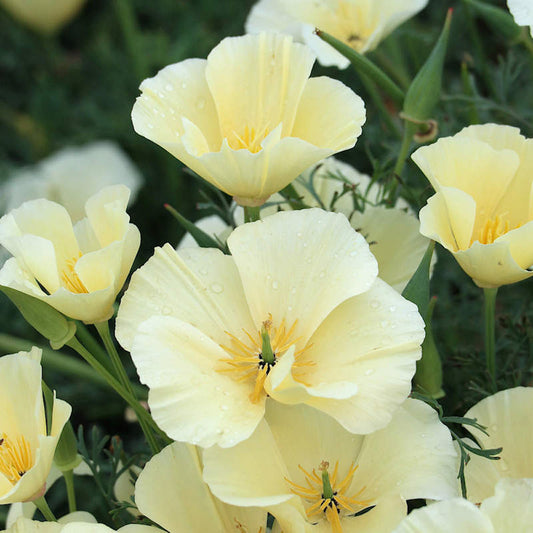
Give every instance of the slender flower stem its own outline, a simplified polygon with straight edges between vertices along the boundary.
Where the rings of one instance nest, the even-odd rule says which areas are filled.
[[[76,512],[77,510],[76,498],[75,494],[74,481],[73,470],[68,470],[63,472],[63,478],[64,476],[67,492],[68,503],[69,509],[69,513]]]
[[[165,445],[171,442],[168,438],[157,426],[148,412],[142,406],[134,396],[111,374],[107,370],[79,341],[75,336],[66,344],[79,354],[99,373],[105,378],[107,382],[134,410],[139,420],[144,422],[141,425],[148,443],[153,453],[157,453],[161,450],[161,446],[156,442],[153,433],[154,431],[161,437]]]
[[[252,222],[259,220],[260,220],[260,206],[244,206],[244,219],[245,223]]]
[[[42,514],[46,520],[52,522],[56,522],[57,520],[54,515],[44,497],[43,495],[39,498],[32,501]]]
[[[108,370],[108,371],[112,371],[112,368],[109,364],[109,360],[106,351],[102,347],[100,343],[96,340],[88,329],[81,321],[77,321],[77,326],[76,335],[80,341]]]
[[[485,326],[485,346],[487,370],[491,380],[494,391],[496,391],[496,369],[495,346],[495,305],[498,288],[484,288],[484,304]]]
[[[416,132],[416,126],[413,122],[406,121],[405,124],[402,142],[396,163],[393,171],[395,176],[400,179],[403,171],[404,166],[409,153],[414,133]],[[390,195],[391,199],[394,195],[397,187],[398,182],[397,180],[393,180],[391,187]]]

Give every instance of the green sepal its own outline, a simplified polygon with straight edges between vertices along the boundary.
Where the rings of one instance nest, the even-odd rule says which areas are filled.
[[[165,209],[170,212],[182,227],[188,232],[189,232],[199,246],[207,248],[220,248],[220,244],[215,239],[199,228],[192,222],[179,213],[177,210],[168,204],[165,204]]]
[[[428,314],[430,294],[429,283],[430,267],[435,245],[435,241],[431,240],[421,261],[415,272],[407,284],[402,293],[403,297],[417,305],[420,315],[425,319]]]
[[[504,40],[517,41],[521,36],[522,28],[516,24],[511,14],[507,11],[493,5],[475,0],[464,0],[467,4],[473,8],[478,15],[480,15],[496,34],[503,36]]]
[[[81,456],[78,454],[77,445],[77,440],[71,423],[67,422],[64,426],[55,451],[54,459],[54,463],[61,472],[72,470],[79,465],[82,460]]]
[[[405,95],[401,88],[384,72],[370,60],[346,44],[327,33],[317,29],[315,32],[320,38],[329,44],[342,55],[348,59],[357,72],[364,74],[373,81],[394,100],[397,105],[402,106]]]
[[[402,114],[404,119],[419,122],[428,120],[440,98],[443,68],[451,22],[452,12],[451,8],[448,12],[443,29],[431,53],[409,87],[406,94]]]
[[[74,321],[69,320],[61,313],[42,300],[10,287],[0,286],[0,290],[4,293],[19,310],[27,322],[41,334],[50,341],[50,345],[54,350],[58,350],[72,339],[76,333],[76,325]]]
[[[51,389],[47,386],[43,379],[41,381],[42,391],[44,399],[45,412],[47,435],[51,435],[52,420],[53,412],[53,408],[55,396]]]

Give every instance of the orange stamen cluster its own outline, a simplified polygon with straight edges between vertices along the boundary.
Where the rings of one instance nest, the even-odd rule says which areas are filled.
[[[323,475],[319,475],[315,468],[310,472],[298,465],[299,469],[304,473],[306,485],[300,485],[286,479],[290,485],[291,491],[312,504],[306,509],[307,518],[311,518],[323,513],[330,524],[333,533],[342,533],[341,516],[346,512],[353,514],[359,511],[353,506],[368,506],[370,500],[358,500],[357,497],[364,491],[366,487],[361,488],[357,493],[351,496],[345,495],[352,483],[353,477],[358,467],[352,464],[347,475],[337,484],[339,462],[337,461],[331,477],[328,471],[329,465],[328,461],[323,461],[319,468]],[[324,479],[327,479],[327,487]]]
[[[80,294],[89,292],[79,277],[75,270],[75,266],[78,260],[82,255],[81,251],[78,256],[66,261],[66,266],[61,275],[61,279],[66,289],[73,293]]]
[[[254,387],[249,399],[253,403],[258,403],[264,393],[264,384],[270,370],[281,356],[292,346],[301,339],[293,337],[297,322],[296,320],[288,330],[283,319],[279,327],[274,328],[272,324],[272,317],[269,313],[269,318],[263,324],[263,329],[268,334],[274,358],[272,362],[266,361],[262,355],[263,338],[260,330],[255,337],[244,329],[242,329],[249,342],[243,342],[230,332],[224,332],[231,338],[231,346],[220,345],[232,357],[221,360],[230,367],[220,369],[219,372],[229,372],[233,374],[236,380],[240,382],[250,380],[254,380]],[[309,344],[295,352],[295,360],[310,346]],[[306,366],[311,364],[296,361],[293,367]]]
[[[0,441],[0,473],[4,475],[12,484],[16,484],[25,473],[32,468],[34,462],[31,447],[29,443],[24,436],[20,436],[14,439],[7,438],[6,434],[2,434]]]

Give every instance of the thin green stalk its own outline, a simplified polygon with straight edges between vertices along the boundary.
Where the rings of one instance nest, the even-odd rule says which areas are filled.
[[[76,498],[75,494],[73,470],[68,470],[63,472],[63,478],[64,476],[67,492],[68,503],[69,509],[69,513],[76,512],[77,510]]]
[[[82,344],[105,366],[106,366],[110,372],[113,369],[109,366],[109,362],[106,351],[104,350],[100,344],[93,336],[87,327],[80,320],[77,323],[76,335]]]
[[[494,391],[496,391],[496,367],[495,344],[495,305],[498,288],[484,288],[484,304],[485,326],[485,346],[487,370],[491,380]]]
[[[414,133],[416,132],[416,125],[406,120],[405,124],[401,147],[399,151],[397,160],[393,171],[396,177],[400,179],[409,153]],[[390,193],[390,197],[393,198],[399,181],[396,179],[392,181]]]
[[[74,337],[66,344],[79,354],[98,372],[105,378],[107,382],[134,410],[139,420],[143,420],[141,427],[144,431],[145,427],[150,426],[151,430],[155,431],[163,440],[167,444],[171,442],[168,438],[157,426],[148,412],[143,408],[135,397],[130,394],[118,380],[103,367],[93,355],[80,343],[78,339]],[[145,436],[151,449],[154,454],[159,452],[162,448],[155,441],[152,431],[147,431]]]
[[[43,495],[39,498],[32,501],[42,514],[46,520],[52,522],[56,522],[57,520],[54,515],[44,497]]]
[[[244,219],[245,223],[252,222],[260,220],[260,206],[244,206]]]

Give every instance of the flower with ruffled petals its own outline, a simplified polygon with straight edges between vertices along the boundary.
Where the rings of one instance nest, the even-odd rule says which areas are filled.
[[[352,435],[330,417],[306,406],[283,406],[269,400],[264,420],[249,439],[229,449],[214,447],[204,451],[204,478],[216,496],[227,504],[263,507],[275,516],[283,532],[310,531],[310,523],[320,532],[356,531],[360,533],[392,530],[407,513],[406,500],[422,498],[441,499],[456,496],[456,455],[449,430],[440,422],[434,410],[420,401],[408,399],[394,414],[391,421],[385,428],[366,436]]]
[[[308,45],[317,56],[319,62],[325,66],[335,66],[345,68],[350,64],[347,59],[323,41],[314,33],[315,27],[327,32],[362,54],[375,49],[379,43],[398,26],[424,8],[429,0],[270,0],[259,0],[250,13],[245,25],[247,33],[256,33],[260,31],[276,31],[292,35],[298,40]]]
[[[479,507],[464,499],[453,499],[435,503],[423,508],[414,510],[393,532],[394,533],[460,533],[515,533],[531,531],[531,526],[533,522],[533,479],[502,479],[496,484],[495,495],[483,501]]]
[[[207,60],[191,59],[166,67],[154,77],[143,81],[140,87],[142,93],[134,105],[132,117],[136,132],[160,145],[206,180],[233,197],[242,205],[261,205],[272,194],[282,189],[310,165],[334,153],[353,147],[366,118],[363,101],[341,82],[326,77],[308,78],[315,58],[306,46],[293,43],[291,37],[273,34],[259,34],[224,39],[209,55]]]
[[[2,403],[0,407],[0,505],[10,503],[30,500],[40,497],[45,489],[45,483],[51,468],[56,447],[64,425],[68,421],[71,411],[70,405],[60,399],[54,399],[50,429],[48,435],[41,384],[41,349],[33,348],[31,352],[21,352],[0,357],[0,389],[2,393]]]
[[[489,460],[471,453],[471,459],[465,468],[465,474],[468,500],[478,503],[493,495],[497,482],[503,478],[533,478],[533,425],[531,421],[531,414],[533,410],[533,387],[517,387],[499,392],[482,400],[466,413],[464,417],[477,419],[478,423],[485,427],[488,435],[478,429],[468,426],[467,428],[474,436],[481,447],[485,449],[503,448],[499,460]]]
[[[202,478],[202,468],[198,451],[192,446],[182,443],[173,443],[165,448],[148,462],[138,478],[135,487],[135,501],[141,513],[166,530],[175,533],[194,533],[236,531],[254,533],[266,533],[267,513],[264,509],[246,507],[241,508],[223,503],[213,496]]]
[[[516,128],[493,124],[468,126],[453,137],[442,138],[432,145],[420,148],[411,156],[428,178],[436,192],[420,212],[421,233],[437,241],[452,253],[463,269],[479,287],[489,288],[517,282],[533,275],[533,197],[531,193],[533,182],[533,139],[525,139]]]
[[[229,447],[248,437],[263,417],[266,394],[283,403],[306,403],[333,416],[350,431],[366,434],[386,425],[399,404],[407,397],[423,337],[423,322],[415,307],[377,277],[377,265],[363,237],[352,229],[345,216],[312,208],[299,211],[281,212],[257,222],[239,226],[228,239],[231,257],[215,249],[191,248],[176,252],[170,245],[157,249],[154,256],[134,274],[119,308],[116,335],[123,347],[130,351],[142,382],[150,388],[149,402],[153,418],[170,437],[206,447],[216,444]]]
[[[53,202],[43,199],[29,201],[0,219],[0,243],[15,256],[8,260],[0,271],[0,283],[31,295],[44,301],[68,317],[81,320],[87,323],[95,323],[109,319],[113,313],[113,303],[128,274],[140,243],[139,231],[129,220],[126,210],[130,191],[124,186],[118,185],[103,189],[87,201],[85,207],[87,217],[73,225],[65,208]]]

